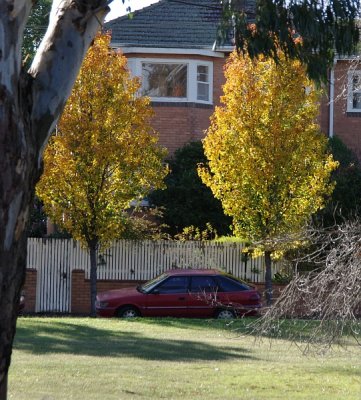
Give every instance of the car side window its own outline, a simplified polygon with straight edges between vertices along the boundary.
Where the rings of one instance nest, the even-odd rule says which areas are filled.
[[[237,281],[229,278],[227,277],[220,276],[216,278],[219,281],[221,290],[223,292],[232,292],[248,290],[249,288],[248,286]]]
[[[190,292],[195,293],[205,292],[210,293],[217,292],[217,289],[218,290],[216,281],[211,277],[209,276],[193,276],[192,275],[191,280]]]
[[[188,277],[178,276],[174,276],[159,284],[155,289],[161,294],[168,294],[187,293],[188,289]]]

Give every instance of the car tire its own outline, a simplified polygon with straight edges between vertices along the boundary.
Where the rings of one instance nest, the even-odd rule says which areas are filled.
[[[120,308],[117,312],[117,316],[120,318],[135,318],[140,316],[138,309],[132,306],[127,306]]]
[[[234,310],[224,308],[226,309],[220,309],[216,312],[215,317],[217,319],[234,319],[236,318],[236,314],[235,314]]]

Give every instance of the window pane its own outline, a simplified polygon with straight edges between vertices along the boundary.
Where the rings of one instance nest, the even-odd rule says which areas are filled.
[[[187,64],[175,64],[153,63],[142,63],[142,88],[143,94],[152,97],[176,97],[183,98],[187,97]]]
[[[197,87],[197,99],[200,100],[205,101],[209,101],[209,85],[207,84],[202,83],[198,82]]]
[[[188,289],[188,277],[175,276],[177,277],[172,277],[168,279],[155,288],[160,292],[160,294],[184,293],[186,293]]]
[[[201,65],[197,65],[197,100],[205,101],[209,101],[209,77],[208,66]]]
[[[194,293],[207,292],[212,292],[212,293],[217,291],[217,285],[213,278],[212,277],[200,276],[195,276],[191,278],[191,287],[190,291]]]
[[[197,81],[202,82],[208,82],[208,67],[206,66],[197,66]]]
[[[361,76],[359,75],[354,75],[353,78],[353,91],[361,91]]]
[[[356,109],[361,109],[361,93],[354,93],[353,96],[353,108]]]
[[[246,290],[250,288],[246,285],[242,283],[227,277],[219,277],[217,278],[220,282],[220,286],[222,291],[225,292],[232,292]]]

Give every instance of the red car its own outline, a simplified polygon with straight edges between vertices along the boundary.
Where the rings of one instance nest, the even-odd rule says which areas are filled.
[[[104,317],[116,317],[128,318],[140,316],[149,317],[190,317],[205,318],[214,317],[223,319],[228,318],[233,318],[240,315],[255,315],[261,306],[261,296],[254,288],[233,276],[216,270],[204,269],[178,269],[169,271],[139,286],[132,288],[113,290],[101,293],[97,297],[96,307],[98,315]]]

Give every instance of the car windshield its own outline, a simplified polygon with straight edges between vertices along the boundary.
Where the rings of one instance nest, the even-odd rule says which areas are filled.
[[[149,281],[148,281],[142,285],[140,285],[138,286],[138,290],[144,293],[149,293],[158,283],[162,281],[170,275],[168,274],[164,273],[160,275]]]

